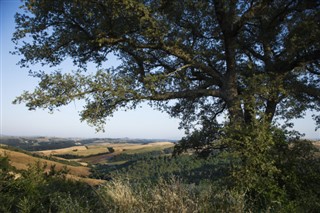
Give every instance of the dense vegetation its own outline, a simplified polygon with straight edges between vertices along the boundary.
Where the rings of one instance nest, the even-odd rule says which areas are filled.
[[[296,139],[289,139],[279,132],[273,136],[277,141],[274,146],[265,153],[260,153],[258,148],[255,157],[248,158],[251,162],[243,163],[236,152],[224,151],[218,152],[206,158],[200,158],[191,153],[175,156],[164,154],[172,150],[150,152],[135,154],[121,154],[110,159],[110,164],[92,166],[92,177],[107,180],[106,184],[97,187],[93,187],[66,178],[67,171],[56,171],[52,167],[49,172],[44,172],[45,166],[39,163],[32,166],[26,171],[18,171],[10,165],[9,159],[5,156],[0,156],[0,167],[1,171],[0,190],[1,201],[0,210],[4,212],[140,212],[165,212],[169,211],[180,212],[245,212],[249,211],[258,212],[317,212],[320,208],[320,166],[319,151],[310,142]],[[262,154],[270,157],[270,162],[263,162]]]
[[[226,168],[225,164],[228,164],[228,159],[221,159],[213,156],[207,159],[201,159],[191,155],[185,155],[173,157],[170,155],[160,155],[159,152],[147,152],[149,153],[133,154],[132,155],[126,154],[121,154],[110,159],[109,162],[120,162],[120,164],[111,164],[95,165],[92,170],[93,172],[92,177],[110,180],[111,179],[116,179],[119,177],[126,178],[126,177],[135,182],[155,182],[161,178],[166,180],[173,176],[183,180],[186,183],[194,183],[198,184],[201,182],[216,180],[226,175],[225,168]]]
[[[171,177],[166,180],[160,178],[155,182],[151,183],[134,180],[128,180],[124,178],[117,178],[100,187],[91,187],[83,183],[66,179],[66,175],[68,171],[56,171],[53,166],[48,173],[43,171],[47,167],[39,163],[29,167],[27,171],[18,171],[11,166],[7,156],[0,156],[0,198],[1,202],[0,207],[0,212],[96,212],[166,212],[170,211],[197,212],[201,210],[205,210],[209,211],[213,209],[214,203],[209,202],[212,188],[208,189],[201,188],[195,185],[187,185],[177,179]],[[232,205],[225,205],[225,209],[236,207],[240,204],[232,203]],[[222,199],[222,193],[219,198]],[[227,195],[230,197],[234,195]]]
[[[251,148],[255,150],[253,154],[247,151],[247,146],[242,150],[238,148],[234,151],[227,151],[219,152],[206,158],[200,158],[193,155],[180,155],[175,157],[167,156],[152,156],[148,154],[143,155],[121,156],[114,158],[127,161],[119,165],[97,165],[94,169],[93,175],[99,178],[111,179],[127,178],[135,184],[144,183],[155,183],[161,179],[168,180],[173,176],[177,178],[189,186],[194,184],[202,190],[214,187],[217,194],[226,192],[230,190],[235,193],[242,194],[243,207],[241,211],[250,210],[255,212],[260,211],[306,212],[315,212],[320,209],[320,166],[319,151],[313,146],[311,142],[294,138],[288,139],[282,131],[276,130],[272,136],[273,146],[265,148],[258,144]],[[247,162],[242,158],[239,157],[239,152],[243,152],[247,157]],[[241,138],[243,140],[249,136],[242,133]],[[211,205],[209,200],[206,205]]]
[[[77,182],[66,179],[67,170],[56,171],[54,167],[51,167],[49,172],[45,173],[46,165],[39,163],[30,166],[28,170],[18,171],[10,166],[10,162],[6,156],[0,156],[0,198],[1,202],[0,207],[0,212],[80,212],[90,212],[88,210],[101,209],[102,205],[98,197],[91,187],[81,182]]]

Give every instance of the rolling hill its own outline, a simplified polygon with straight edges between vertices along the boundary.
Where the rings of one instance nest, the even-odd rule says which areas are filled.
[[[93,179],[87,177],[91,174],[90,172],[90,168],[83,166],[74,166],[51,160],[50,160],[35,156],[32,156],[32,153],[30,153],[23,151],[24,152],[17,150],[11,150],[9,147],[1,145],[0,150],[0,156],[6,156],[10,159],[10,164],[16,168],[18,170],[24,170],[28,169],[29,166],[38,162],[42,163],[47,165],[47,171],[49,171],[51,165],[55,165],[55,169],[59,171],[65,168],[67,168],[68,172],[67,178],[83,181],[91,185],[97,185],[103,182],[102,180]]]

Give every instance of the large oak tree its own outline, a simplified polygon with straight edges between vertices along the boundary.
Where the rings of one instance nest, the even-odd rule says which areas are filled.
[[[81,119],[99,127],[105,123],[105,119],[118,109],[124,107],[133,108],[142,101],[148,101],[159,109],[166,111],[172,116],[181,118],[181,126],[187,129],[196,126],[209,134],[218,123],[216,118],[220,115],[226,115],[228,123],[232,125],[248,125],[253,122],[262,122],[272,124],[276,118],[292,119],[303,116],[307,110],[320,111],[320,1],[294,0],[212,0],[206,1],[186,0],[182,1],[158,0],[25,0],[23,7],[26,13],[16,14],[16,30],[13,40],[16,44],[16,53],[22,55],[21,66],[29,66],[31,75],[39,77],[41,82],[33,92],[26,92],[16,99],[16,103],[25,102],[29,109],[44,108],[51,110],[71,102],[76,99],[83,99],[86,103],[84,110],[80,113]],[[65,73],[58,71],[52,73],[32,70],[32,65],[40,63],[57,67],[67,58],[71,58],[79,71]],[[118,67],[104,69],[110,54],[115,54],[122,63]],[[98,71],[87,70],[86,65],[91,62],[101,65]],[[320,117],[315,115],[316,122],[320,125]]]

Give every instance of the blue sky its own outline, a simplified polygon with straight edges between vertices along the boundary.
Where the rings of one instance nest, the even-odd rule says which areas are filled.
[[[80,123],[78,112],[82,109],[81,103],[77,102],[65,107],[51,114],[44,110],[30,111],[23,105],[13,105],[12,102],[16,96],[20,95],[25,90],[32,90],[37,84],[37,79],[28,76],[28,69],[21,68],[16,64],[20,57],[15,55],[12,55],[8,52],[14,50],[14,44],[10,41],[15,28],[14,15],[20,9],[18,9],[21,4],[19,0],[1,0],[1,9],[0,13],[1,19],[1,46],[1,62],[1,116],[1,134],[6,135],[35,136],[33,135],[47,136],[70,137],[122,137],[139,138],[180,139],[185,133],[178,129],[179,120],[170,118],[167,114],[151,109],[147,104],[142,104],[142,108],[138,108],[134,111],[120,111],[115,113],[113,117],[108,119],[105,133],[96,133],[95,128],[88,126],[86,122]],[[70,62],[65,62],[60,68],[64,70],[75,70]]]
[[[29,111],[23,104],[19,105],[13,105],[12,101],[25,90],[32,90],[37,84],[37,79],[28,76],[28,70],[21,68],[16,64],[20,57],[9,53],[14,50],[14,44],[10,41],[15,28],[14,15],[19,10],[20,0],[0,0],[0,14],[1,22],[0,29],[1,35],[0,40],[0,47],[1,53],[0,57],[1,81],[1,91],[0,96],[1,100],[0,111],[0,130],[2,135],[37,136],[77,137],[111,137],[152,138],[180,139],[184,134],[183,130],[178,130],[178,126],[179,120],[170,118],[168,115],[152,109],[145,104],[133,111],[120,111],[115,113],[113,117],[108,119],[105,133],[97,133],[93,127],[88,126],[85,122],[81,123],[79,119],[78,113],[82,108],[81,103],[77,102],[65,107],[50,115],[46,110]],[[314,121],[308,115],[303,119],[295,120],[295,129],[306,134],[306,138],[320,138],[320,130],[315,131]],[[77,69],[72,67],[72,63],[64,62],[59,68],[66,70]]]

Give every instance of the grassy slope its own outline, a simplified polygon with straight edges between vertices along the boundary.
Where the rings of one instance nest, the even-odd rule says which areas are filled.
[[[154,151],[162,150],[166,148],[172,147],[175,145],[170,142],[155,142],[157,143],[141,144],[120,143],[114,144],[101,144],[85,146],[76,146],[68,148],[49,150],[40,151],[35,153],[46,156],[64,154],[70,154],[77,155],[83,158],[79,159],[83,162],[94,164],[103,163],[107,163],[107,160],[111,157],[122,153],[131,154],[135,154],[147,152]],[[11,165],[19,170],[23,170],[27,169],[30,164],[33,164],[38,161],[47,164],[48,171],[51,165],[55,165],[56,170],[61,170],[66,166],[70,173],[66,176],[70,178],[70,179],[81,180],[91,185],[96,185],[102,183],[103,181],[95,179],[87,178],[90,174],[90,168],[83,166],[73,166],[29,155],[29,154],[16,151],[9,150],[0,147],[0,155],[6,155],[9,157]],[[116,152],[110,153],[104,151],[107,150],[107,147],[113,147]],[[113,162],[112,164],[122,163],[124,162]]]
[[[121,154],[137,154],[154,151],[159,151],[174,146],[174,144],[170,142],[154,142],[156,143],[140,144],[129,144],[125,143],[113,144],[109,144],[106,146],[111,147],[116,151],[109,153],[95,156],[91,156],[81,159],[81,161],[82,161],[93,164],[104,163],[108,163],[108,159],[109,159],[113,156]],[[111,163],[114,164],[114,163],[115,162]]]
[[[37,161],[41,161],[40,162],[48,165],[47,167],[49,171],[49,169],[51,165],[55,165],[56,170],[61,170],[66,166],[69,172],[68,177],[72,179],[79,180],[81,180],[91,185],[96,185],[100,183],[102,183],[102,181],[94,179],[87,178],[90,174],[89,168],[88,167],[80,166],[72,166],[57,162],[40,158],[35,157],[27,154],[16,151],[7,150],[3,148],[0,148],[0,155],[4,156],[8,156],[9,159],[12,166],[19,170],[23,170],[27,169],[29,165],[36,163]]]
[[[82,159],[77,159],[77,161],[89,163],[93,164],[102,163],[106,163],[108,159],[115,155],[122,154],[122,153],[129,154],[135,154],[154,151],[159,151],[164,149],[169,148],[174,146],[174,144],[170,142],[155,142],[153,143],[144,144],[134,143],[101,143],[92,145],[82,146],[76,146],[67,148],[50,150],[39,151],[35,153],[41,154],[46,156],[55,155],[59,155],[68,154],[78,156]],[[115,150],[112,153],[108,152],[108,147],[111,147]]]

